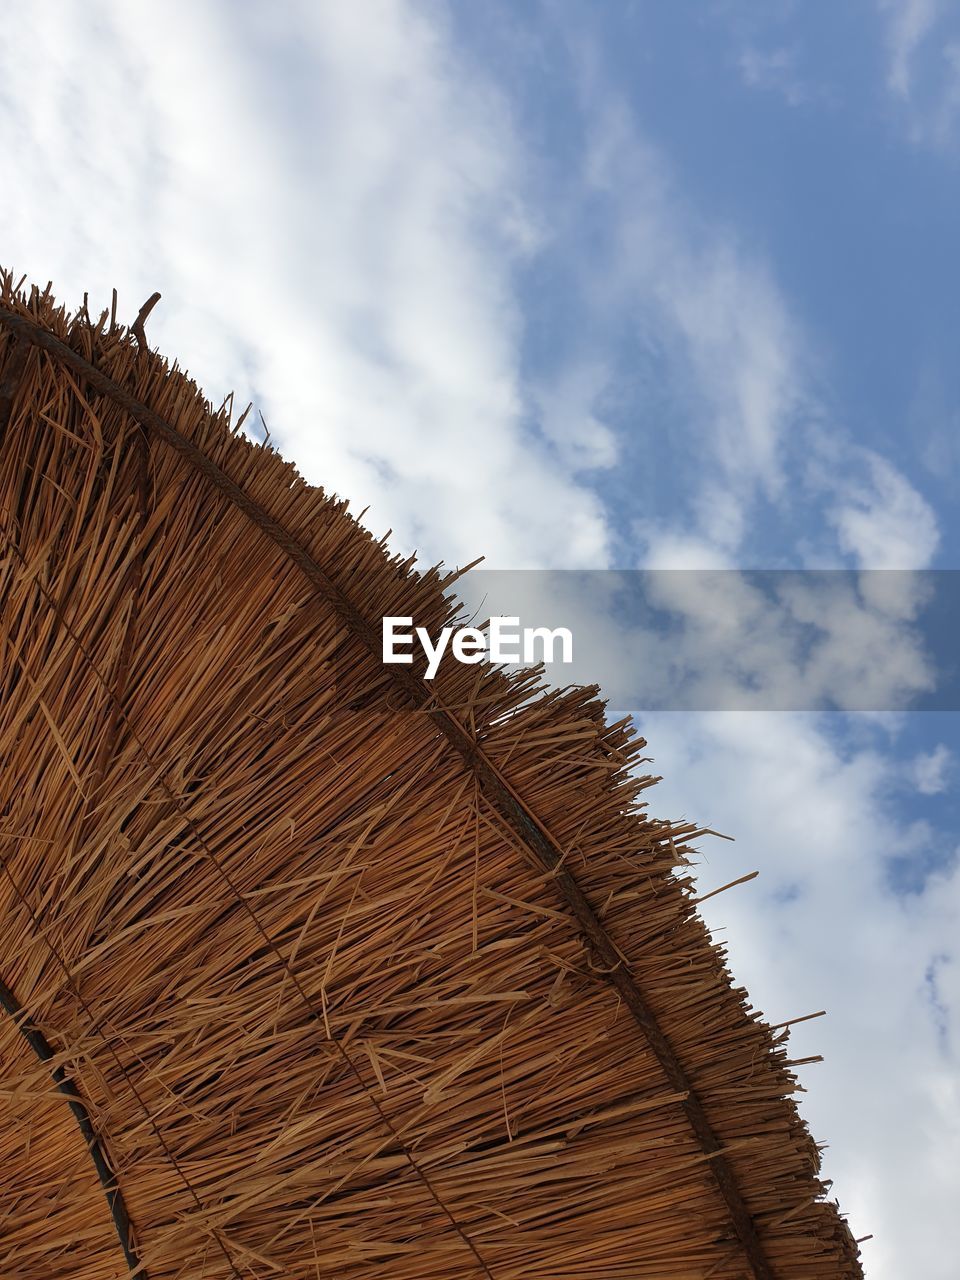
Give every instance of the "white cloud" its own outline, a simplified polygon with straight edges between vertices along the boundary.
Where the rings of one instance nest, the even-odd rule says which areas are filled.
[[[876,1237],[863,1245],[868,1280],[900,1280],[906,1275],[949,1280],[960,1245],[960,1224],[953,1209],[960,1186],[955,1154],[960,1133],[957,1021],[960,1014],[957,943],[960,908],[960,858],[927,880],[920,891],[905,898],[889,891],[888,871],[892,858],[915,856],[928,834],[899,818],[890,798],[900,782],[897,766],[880,750],[841,751],[814,716],[728,714],[643,717],[642,727],[653,747],[656,772],[664,774],[656,799],[658,811],[686,812],[737,841],[705,845],[699,886],[704,893],[756,868],[760,879],[704,903],[708,923],[729,950],[734,973],[746,982],[753,1002],[774,1023],[827,1008],[828,1017],[796,1026],[791,1036],[792,1057],[824,1054],[825,1063],[798,1069],[806,1091],[800,1104],[817,1137],[828,1142],[824,1167],[856,1234]]]
[[[960,1244],[952,1206],[960,1192],[957,1169],[942,1160],[943,1141],[956,1139],[957,1062],[947,1050],[960,1010],[953,948],[960,920],[960,871],[934,875],[906,902],[887,874],[895,857],[920,862],[929,852],[930,830],[900,819],[889,798],[898,790],[897,723],[884,716],[874,723],[890,737],[877,745],[864,719],[859,744],[841,748],[829,719],[771,714],[673,715],[642,718],[663,781],[653,802],[658,813],[685,814],[738,838],[734,853],[708,851],[723,867],[703,874],[704,891],[760,866],[762,904],[746,889],[708,903],[712,924],[730,923],[732,969],[774,1022],[830,1005],[832,1017],[795,1029],[796,1057],[824,1051],[827,1066],[805,1073],[804,1111],[819,1139],[828,1141],[827,1170],[857,1233],[876,1235],[864,1248],[870,1280],[893,1280],[912,1274],[947,1280]],[[751,535],[766,503],[803,508],[807,563],[923,569],[936,553],[940,529],[931,507],[891,461],[857,445],[820,398],[824,369],[759,254],[689,208],[628,116],[595,83],[591,112],[597,136],[588,179],[611,198],[615,268],[606,280],[606,301],[657,334],[675,388],[685,388],[687,436],[671,455],[674,486],[691,499],[636,525],[647,544],[643,564],[660,568],[732,566],[765,550]],[[809,679],[868,696],[871,679],[923,681],[923,663],[909,626],[922,594],[910,575],[860,574],[861,597],[836,601],[824,623],[827,638]],[[702,601],[705,627],[724,625],[724,603],[742,630],[744,665],[760,671],[774,653],[765,617],[739,600]],[[936,974],[937,1006],[931,1003],[929,973]]]
[[[913,785],[920,794],[928,796],[944,793],[948,788],[950,777],[954,770],[955,760],[953,754],[947,746],[941,743],[936,746],[932,752],[918,754],[911,763],[910,776]]]
[[[871,451],[857,450],[868,466],[866,481],[839,482],[842,499],[829,512],[829,519],[836,529],[840,548],[862,566],[871,569],[913,569],[925,567],[931,562],[940,540],[937,520],[928,503],[889,462]]]
[[[796,329],[760,256],[744,251],[732,234],[703,223],[676,190],[662,158],[641,138],[626,108],[601,89],[593,89],[597,100],[588,102],[593,135],[585,175],[589,185],[610,199],[610,266],[593,302],[596,309],[622,316],[657,333],[661,354],[687,398],[687,417],[699,427],[697,483],[708,485],[699,502],[700,530],[724,553],[734,552],[744,538],[744,510],[759,493],[774,499],[784,488],[780,443],[801,407],[802,354]]]
[[[776,93],[792,107],[798,107],[825,98],[824,90],[806,82],[797,71],[798,56],[796,48],[784,46],[765,50],[759,49],[751,45],[742,50],[738,60],[738,67],[743,83],[749,88]]]
[[[256,397],[278,441],[310,479],[351,495],[375,527],[393,526],[399,545],[463,560],[485,549],[495,561],[601,565],[609,553],[602,505],[521,422],[524,414],[517,360],[521,323],[512,272],[537,242],[520,151],[505,103],[494,87],[459,61],[436,10],[385,0],[363,6],[289,4],[282,23],[259,6],[168,5],[159,24],[153,6],[118,2],[80,8],[67,4],[19,7],[7,14],[0,58],[0,145],[11,181],[4,184],[5,253],[10,265],[46,280],[77,302],[85,289],[99,305],[118,284],[126,317],[158,286],[165,298],[149,323],[152,341],[177,352],[205,383]],[[592,465],[610,462],[609,440],[598,426]]]
[[[885,21],[886,41],[888,51],[887,88],[899,105],[908,138],[915,144],[947,149],[955,142],[957,121],[960,116],[960,40],[948,38],[944,24],[956,11],[943,0],[879,0],[879,10]]]
[[[913,80],[913,61],[919,48],[932,31],[943,10],[941,0],[880,0],[880,9],[887,17],[887,40],[890,60],[887,81],[889,88],[901,98],[910,99]]]
[[[477,569],[462,581],[461,591],[469,598],[468,611],[519,617],[523,626],[570,627],[576,640],[573,664],[549,669],[558,683],[599,683],[613,706],[685,710],[738,708],[772,710],[836,708],[849,711],[890,712],[910,706],[917,696],[937,688],[937,673],[926,651],[918,613],[927,600],[929,584],[918,575],[856,573],[754,575],[729,569],[703,571],[706,544],[684,545],[680,537],[667,534],[658,540],[658,552],[671,566],[664,572],[556,573],[500,573]]]
[[[607,384],[608,372],[601,359],[588,357],[567,365],[547,384],[541,385],[534,393],[537,404],[540,429],[555,449],[565,469],[573,473],[586,469],[614,466],[620,454],[615,432],[597,416],[597,404]]]
[[[593,131],[586,172],[587,183],[610,200],[611,263],[600,283],[594,282],[593,309],[655,332],[676,393],[683,397],[687,448],[675,451],[672,487],[679,492],[676,514],[669,521],[650,515],[633,526],[645,543],[644,566],[666,567],[665,547],[699,547],[734,564],[740,555],[756,556],[751,540],[761,504],[775,504],[781,518],[793,503],[802,508],[809,530],[812,515],[837,534],[819,549],[828,564],[851,560],[865,568],[922,568],[929,563],[939,540],[938,524],[928,504],[893,463],[862,447],[831,417],[815,388],[823,377],[815,344],[797,323],[763,255],[744,246],[732,230],[703,220],[677,190],[660,155],[643,139],[627,109],[607,89],[594,85],[587,90]]]

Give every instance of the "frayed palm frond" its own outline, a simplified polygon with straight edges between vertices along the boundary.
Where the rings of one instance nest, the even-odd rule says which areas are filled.
[[[540,689],[537,675],[446,662],[429,684],[417,669],[379,662],[379,618],[405,615],[434,632],[457,617],[448,574],[397,559],[350,516],[345,503],[306,483],[272,448],[250,443],[187,379],[146,347],[143,308],[134,331],[57,308],[49,291],[22,293],[4,276],[0,308],[0,1273],[4,1280],[263,1277],[336,1280],[736,1280],[855,1280],[858,1250],[818,1176],[819,1154],[791,1099],[796,1086],[782,1038],[752,1011],[699,918],[684,863],[700,829],[651,820],[639,797],[652,780],[635,774],[644,744],[625,723],[608,724],[594,691]]]

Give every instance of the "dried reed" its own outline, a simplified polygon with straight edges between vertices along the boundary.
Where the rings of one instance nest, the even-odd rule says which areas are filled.
[[[753,1013],[698,916],[685,866],[697,828],[648,818],[641,794],[654,779],[636,775],[644,744],[624,723],[608,724],[594,690],[543,691],[534,676],[446,663],[430,687],[371,655],[370,635],[382,614],[405,614],[433,630],[457,620],[451,575],[401,562],[271,448],[251,445],[181,372],[145,348],[144,332],[57,308],[48,291],[24,294],[4,275],[0,308],[0,987],[0,1276],[3,1280],[262,1277],[337,1280],[706,1280],[846,1280],[861,1276],[856,1246],[818,1176],[818,1151],[796,1111],[784,1037]]]

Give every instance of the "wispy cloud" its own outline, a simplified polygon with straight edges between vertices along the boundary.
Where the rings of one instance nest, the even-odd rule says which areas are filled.
[[[887,20],[887,42],[889,53],[887,80],[889,88],[902,99],[909,99],[913,88],[915,55],[934,28],[943,10],[942,0],[880,0],[880,8]]]
[[[912,569],[925,567],[932,561],[940,540],[938,523],[931,507],[907,479],[886,460],[871,450],[856,449],[866,469],[861,478],[837,480],[838,500],[829,511],[828,518],[835,528],[840,549],[863,567],[874,569]]]
[[[393,526],[398,544],[465,559],[486,548],[493,560],[526,556],[531,563],[603,564],[608,553],[605,515],[598,500],[522,422],[526,411],[518,370],[520,316],[512,274],[538,242],[521,152],[505,100],[493,84],[457,58],[441,13],[393,0],[373,0],[363,7],[290,3],[281,24],[260,7],[168,4],[162,24],[140,3],[22,7],[7,15],[0,57],[0,139],[5,159],[3,252],[10,265],[56,281],[60,293],[101,303],[116,283],[128,315],[157,286],[166,296],[151,322],[150,337],[181,353],[190,367],[256,398],[279,441],[309,478],[351,495],[377,527]]]
[[[908,137],[916,144],[939,148],[950,147],[956,140],[957,123],[960,118],[960,41],[956,27],[947,22],[956,11],[943,0],[879,0],[879,10],[884,20],[888,58],[886,81],[888,89],[900,105]]]
[[[826,1168],[856,1231],[875,1235],[864,1248],[870,1280],[897,1280],[908,1274],[948,1278],[959,1240],[952,1207],[959,1189],[956,1165],[946,1155],[960,1141],[957,1022],[960,1011],[956,937],[960,898],[960,860],[955,857],[908,898],[890,892],[887,870],[893,859],[918,856],[930,835],[902,818],[893,802],[901,771],[881,748],[843,749],[812,716],[716,714],[699,718],[669,716],[644,718],[644,732],[655,746],[656,767],[666,775],[657,800],[676,807],[697,796],[696,818],[736,837],[735,845],[716,843],[706,850],[700,881],[705,892],[759,867],[758,881],[704,903],[708,921],[728,947],[735,974],[748,975],[751,998],[775,1022],[827,1008],[828,1017],[794,1028],[790,1046],[796,1057],[823,1053],[826,1064],[802,1068],[803,1110],[817,1134],[827,1137]],[[933,965],[936,978],[935,1001],[927,977]]]
[[[950,785],[951,775],[955,773],[956,762],[953,754],[947,745],[940,743],[930,752],[918,754],[911,763],[910,772],[911,781],[919,793],[926,796],[941,794],[946,791]]]
[[[688,447],[674,456],[674,487],[680,495],[666,518],[655,513],[636,523],[635,531],[645,542],[647,567],[714,567],[757,555],[753,539],[756,515],[765,505],[776,504],[782,517],[801,506],[807,539],[818,516],[821,533],[804,558],[808,567],[852,562],[868,568],[922,568],[929,564],[939,543],[937,521],[929,504],[892,462],[857,444],[821,397],[822,371],[815,344],[795,318],[764,256],[744,246],[732,228],[719,226],[699,215],[678,189],[663,158],[645,141],[623,103],[599,90],[590,112],[595,129],[586,167],[586,182],[608,197],[609,261],[592,284],[595,313],[656,332],[660,357],[683,404],[682,419]],[[671,547],[679,559],[664,558]]]
[[[815,84],[800,73],[798,49],[794,46],[781,46],[764,49],[749,44],[740,54],[736,63],[743,83],[749,88],[778,95],[792,108],[830,100],[830,96],[822,86]]]
[[[762,260],[741,250],[734,235],[704,224],[678,191],[663,158],[641,135],[624,104],[609,96],[590,105],[592,136],[585,177],[592,188],[608,196],[606,212],[611,249],[604,289],[594,299],[594,306],[636,327],[644,325],[657,333],[662,359],[673,368],[678,386],[687,385],[687,420],[706,428],[698,437],[700,478],[713,473],[712,498],[725,494],[731,504],[708,536],[723,551],[735,550],[744,536],[739,506],[759,491],[773,498],[785,483],[778,443],[799,406],[797,343],[792,322]],[[699,514],[702,525],[714,522],[715,502],[703,501]]]
[[[766,1013],[776,1020],[830,1006],[831,1021],[797,1029],[796,1053],[826,1051],[829,1074],[809,1080],[804,1112],[832,1144],[826,1164],[856,1230],[878,1236],[866,1249],[871,1280],[890,1280],[912,1271],[946,1279],[958,1175],[943,1168],[932,1134],[956,1131],[955,1019],[960,1016],[953,940],[960,915],[960,872],[955,861],[926,879],[908,903],[894,888],[889,869],[897,857],[915,863],[928,856],[931,832],[900,815],[889,799],[903,773],[896,722],[861,723],[859,737],[844,740],[830,718],[763,715],[643,716],[642,726],[665,778],[656,800],[670,812],[691,814],[738,838],[734,856],[711,850],[704,890],[759,866],[764,897],[722,895],[709,909],[713,924],[730,924],[732,963]],[[769,263],[730,229],[694,209],[622,102],[594,82],[587,114],[595,127],[587,181],[605,194],[611,268],[594,287],[595,315],[611,310],[656,337],[658,355],[684,408],[671,455],[671,500],[634,527],[645,543],[643,564],[659,568],[731,567],[786,553],[803,564],[923,568],[934,558],[941,533],[934,511],[894,461],[860,445],[838,419],[828,395],[816,339],[797,321]],[[870,667],[869,642],[882,639],[874,614],[879,609],[893,629],[910,614],[911,600],[883,593],[830,614],[825,659],[835,678],[862,689],[865,673],[843,668],[856,654]],[[765,618],[726,600],[744,626],[744,656],[763,652]],[[898,1099],[897,1116],[881,1138],[870,1120],[891,1096]],[[939,757],[916,776],[921,787],[938,786]],[[936,1005],[930,1003],[926,973],[939,955]],[[722,625],[723,607],[703,599],[707,625]]]
[[[461,581],[470,612],[521,617],[524,626],[568,627],[576,637],[575,655],[548,672],[560,682],[599,683],[614,707],[671,710],[841,710],[882,712],[906,709],[925,693],[937,708],[957,707],[958,686],[931,658],[930,605],[952,603],[950,576],[879,572],[776,573],[675,567],[667,570],[576,573],[474,571]]]

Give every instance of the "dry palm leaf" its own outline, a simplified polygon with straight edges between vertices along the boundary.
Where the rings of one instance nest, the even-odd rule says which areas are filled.
[[[839,1280],[861,1276],[855,1243],[818,1177],[818,1151],[797,1113],[783,1037],[753,1013],[698,916],[684,862],[697,828],[651,820],[642,802],[641,742],[624,723],[608,724],[593,690],[544,691],[532,675],[445,662],[436,680],[379,661],[379,618],[406,614],[433,632],[457,619],[448,575],[402,562],[270,448],[250,444],[184,375],[145,348],[142,313],[131,335],[109,317],[67,316],[47,292],[23,294],[4,276],[0,312],[0,1061],[0,1274],[5,1280],[262,1277],[337,1280],[735,1280]]]

